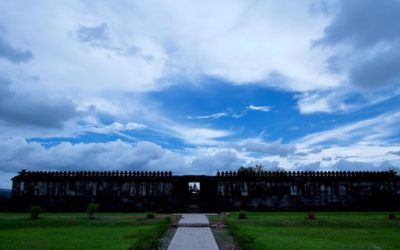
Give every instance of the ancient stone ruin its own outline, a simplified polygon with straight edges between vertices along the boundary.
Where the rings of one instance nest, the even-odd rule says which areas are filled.
[[[12,195],[11,199],[14,209],[24,210],[33,205],[39,205],[48,211],[83,211],[89,203],[94,202],[99,203],[102,211],[142,211],[175,212],[225,211],[242,209],[251,210],[398,210],[400,206],[400,177],[394,171],[380,172],[299,172],[263,171],[256,173],[232,172],[218,172],[215,176],[193,175],[176,176],[169,172],[105,171],[52,172],[36,171],[32,172],[23,170],[13,179]],[[194,182],[201,188],[195,192],[188,185]]]

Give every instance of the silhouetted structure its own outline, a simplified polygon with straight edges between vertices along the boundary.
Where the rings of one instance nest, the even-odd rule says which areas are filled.
[[[197,211],[222,211],[243,209],[252,210],[395,210],[400,208],[400,177],[391,171],[385,172],[272,172],[264,171],[256,173],[226,172],[218,172],[216,176],[175,176],[170,172],[149,172],[123,171],[101,172],[82,171],[76,172],[31,172],[23,170],[13,178],[12,197],[12,203],[15,209],[26,209],[32,205],[39,205],[48,211],[82,211],[91,202],[99,202],[102,211],[190,211],[195,207]],[[198,182],[201,188],[194,198],[193,193],[189,191],[189,182]]]

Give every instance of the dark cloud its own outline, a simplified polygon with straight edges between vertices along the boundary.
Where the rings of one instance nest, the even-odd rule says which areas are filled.
[[[16,48],[7,43],[0,35],[0,57],[2,57],[8,60],[13,63],[25,63],[32,59],[33,55],[31,51],[27,50],[24,51]]]
[[[386,154],[390,154],[400,156],[400,151],[391,151]]]
[[[310,153],[315,154],[317,154],[323,151],[322,150],[321,148],[315,148],[311,150],[310,149]]]
[[[381,53],[367,60],[360,62],[350,69],[349,76],[351,83],[365,87],[371,88],[384,86],[400,82],[400,50],[396,45],[396,48],[386,53]],[[400,46],[400,43],[397,45]]]
[[[57,98],[53,99],[43,96],[25,93],[17,93],[11,90],[10,89],[11,81],[0,77],[0,122],[6,125],[28,127],[61,128],[64,122],[72,118],[80,115],[80,112],[76,110],[75,105],[70,100],[63,98]]]
[[[375,0],[343,0],[339,2],[338,9],[334,18],[330,24],[325,28],[323,37],[315,42],[315,45],[327,45],[334,46],[341,43],[348,43],[359,48],[372,46],[381,41],[393,41],[400,38],[400,30],[398,26],[400,22],[400,2],[396,0],[375,1]]]
[[[81,42],[87,44],[92,47],[96,47],[101,48],[112,51],[119,55],[131,57],[132,56],[138,56],[145,60],[145,61],[150,62],[155,58],[151,55],[144,54],[141,48],[134,45],[123,46],[121,45],[115,44],[110,41],[108,24],[103,23],[96,26],[88,26],[80,25],[76,32],[76,39]]]
[[[331,47],[335,48],[335,54],[331,55],[326,61],[327,67],[330,72],[336,73],[340,73],[347,69],[349,82],[354,85],[364,88],[377,88],[386,87],[400,82],[400,71],[398,70],[400,66],[400,29],[398,28],[400,21],[400,1],[394,0],[381,1],[367,0],[356,0],[350,1],[344,0],[339,1],[331,23],[325,28],[323,37],[318,40],[314,41],[313,46]]]
[[[107,24],[103,23],[97,26],[92,26],[92,27],[80,25],[76,33],[76,37],[80,42],[89,43],[94,46],[99,46],[108,40],[108,29]]]

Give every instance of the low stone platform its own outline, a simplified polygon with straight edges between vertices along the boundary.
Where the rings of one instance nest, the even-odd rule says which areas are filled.
[[[178,227],[210,227],[210,224],[205,214],[182,214],[182,217],[178,224]]]

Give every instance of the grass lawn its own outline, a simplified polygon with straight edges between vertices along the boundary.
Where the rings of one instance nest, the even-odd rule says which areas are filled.
[[[136,249],[149,247],[149,245],[156,243],[166,230],[169,225],[170,221],[169,217],[154,219],[145,219],[146,214],[132,213],[97,213],[94,220],[89,220],[86,214],[82,213],[44,213],[36,220],[29,219],[29,213],[0,213],[0,249],[73,249],[127,249],[131,248]]]
[[[314,220],[306,219],[306,212],[247,212],[247,219],[237,219],[239,213],[236,212],[228,214],[225,220],[232,235],[242,247],[244,249],[400,249],[400,219],[388,220],[388,213],[382,212],[316,212]],[[400,214],[396,213],[398,219]]]

